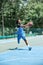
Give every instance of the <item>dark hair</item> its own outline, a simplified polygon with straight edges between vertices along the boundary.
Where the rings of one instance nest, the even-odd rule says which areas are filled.
[[[18,20],[17,19],[16,24],[18,24]]]
[[[16,26],[19,28],[21,23],[17,20],[16,22]]]
[[[20,20],[19,18],[17,21],[16,19],[16,24],[18,24],[19,23],[20,25],[19,19]]]

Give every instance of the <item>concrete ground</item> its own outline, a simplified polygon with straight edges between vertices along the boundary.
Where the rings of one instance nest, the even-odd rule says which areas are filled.
[[[18,43],[17,45],[17,39],[16,38],[8,39],[0,40],[0,65],[43,65],[43,36],[36,36],[34,37],[27,37],[26,36],[27,40],[32,47],[31,51],[27,48],[23,40],[20,41],[19,48],[17,49],[14,48],[17,47]]]
[[[17,39],[18,38],[13,38],[9,39],[6,39],[2,40],[4,39],[0,40],[0,53],[6,51],[10,48],[12,49],[18,46]],[[37,36],[27,37],[26,38],[30,46],[43,46],[43,35],[39,35],[41,36]],[[20,41],[19,47],[23,47],[26,46],[26,45],[22,39]]]

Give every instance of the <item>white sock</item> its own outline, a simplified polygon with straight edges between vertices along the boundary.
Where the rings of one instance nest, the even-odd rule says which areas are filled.
[[[29,43],[28,46],[29,47],[30,47]]]

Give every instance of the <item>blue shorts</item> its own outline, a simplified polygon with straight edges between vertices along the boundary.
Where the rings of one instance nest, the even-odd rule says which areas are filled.
[[[25,36],[25,32],[21,26],[19,29],[18,27],[17,35],[18,45],[20,42],[21,37],[24,41],[26,39]]]
[[[22,35],[19,35],[17,36],[18,44],[20,43],[20,39],[23,38],[21,39],[26,40],[26,37]]]

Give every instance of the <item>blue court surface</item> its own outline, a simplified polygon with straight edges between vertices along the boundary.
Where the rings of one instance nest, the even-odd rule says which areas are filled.
[[[8,51],[0,53],[0,65],[43,65],[43,46],[33,46],[30,52],[26,47],[19,49],[13,49],[15,48],[11,49],[8,49]]]

